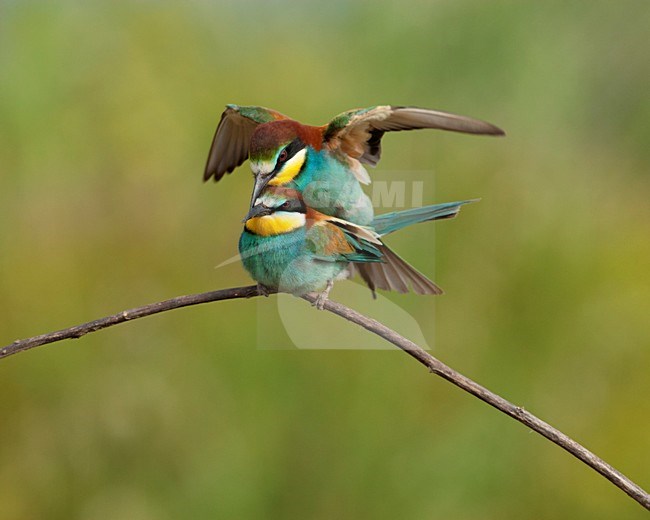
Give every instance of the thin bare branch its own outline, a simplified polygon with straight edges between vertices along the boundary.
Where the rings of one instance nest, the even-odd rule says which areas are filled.
[[[49,333],[15,341],[9,345],[0,348],[0,359],[36,347],[68,339],[77,339],[89,333],[132,320],[167,311],[188,306],[217,301],[241,298],[248,298],[259,295],[257,286],[245,286],[214,291],[191,295],[182,296],[128,310],[103,318],[79,325]]]
[[[449,367],[414,343],[374,319],[365,316],[341,304],[328,300],[325,304],[325,309],[363,327],[395,345],[427,367],[434,373],[532,429],[567,451],[599,473],[625,492],[645,508],[650,510],[650,495],[638,485],[590,451],[557,429],[520,407],[513,404]],[[316,299],[312,296],[308,295],[302,298],[312,302]]]
[[[516,420],[553,442],[598,472],[645,508],[650,510],[650,495],[639,486],[603,460],[563,433],[522,408],[511,403],[449,367],[409,340],[377,321],[361,314],[339,303],[328,300],[325,304],[325,309],[349,321],[359,325],[398,347],[424,365],[433,373],[443,378]],[[35,347],[68,339],[81,337],[86,334],[128,321],[182,307],[223,300],[259,296],[258,288],[254,285],[183,296],[124,311],[117,314],[58,331],[16,341],[0,349],[0,359]],[[305,295],[304,300],[314,303],[315,297],[311,295]]]

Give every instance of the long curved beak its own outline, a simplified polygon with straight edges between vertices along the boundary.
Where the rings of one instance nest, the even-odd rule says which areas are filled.
[[[248,213],[242,222],[246,222],[252,218],[264,216],[272,214],[272,210],[262,204],[255,205],[250,208]]]
[[[250,204],[249,208],[252,209],[255,205],[255,203],[259,197],[266,186],[271,177],[267,176],[263,177],[260,175],[255,176],[255,182]]]

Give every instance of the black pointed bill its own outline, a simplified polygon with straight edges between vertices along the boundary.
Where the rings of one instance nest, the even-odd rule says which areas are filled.
[[[273,210],[267,207],[262,204],[258,204],[250,208],[248,213],[242,222],[246,222],[252,218],[266,216],[271,214]]]

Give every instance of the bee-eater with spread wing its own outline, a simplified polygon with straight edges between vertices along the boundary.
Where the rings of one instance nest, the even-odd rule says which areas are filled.
[[[445,112],[412,107],[378,106],[344,112],[324,126],[304,125],[276,111],[261,107],[228,105],[222,115],[211,145],[203,180],[219,180],[249,158],[255,181],[251,202],[251,207],[266,186],[286,186],[300,191],[308,205],[328,215],[335,216],[362,225],[369,224],[373,217],[372,203],[360,185],[371,181],[363,164],[376,165],[380,159],[382,138],[385,132],[431,128],[472,134],[503,135],[503,131],[490,123]]]

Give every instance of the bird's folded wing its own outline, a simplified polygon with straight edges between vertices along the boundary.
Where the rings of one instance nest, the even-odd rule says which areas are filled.
[[[309,246],[314,254],[315,259],[323,261],[333,261],[352,262],[349,267],[352,272],[357,271],[374,294],[376,289],[389,290],[405,293],[411,288],[416,294],[440,294],[444,291],[382,243],[378,234],[371,228],[354,224],[344,220],[313,212],[309,213],[316,219],[307,236]]]
[[[226,173],[230,173],[248,158],[249,148],[252,133],[259,124],[282,119],[289,119],[288,117],[276,111],[262,107],[250,106],[227,105],[216,130],[208,156],[204,173],[204,182],[212,178],[216,181],[220,180]]]
[[[308,244],[316,259],[327,261],[360,262],[383,262],[384,260],[379,249],[381,242],[378,236],[372,229],[354,224],[338,218],[325,216],[311,226],[307,236]]]

